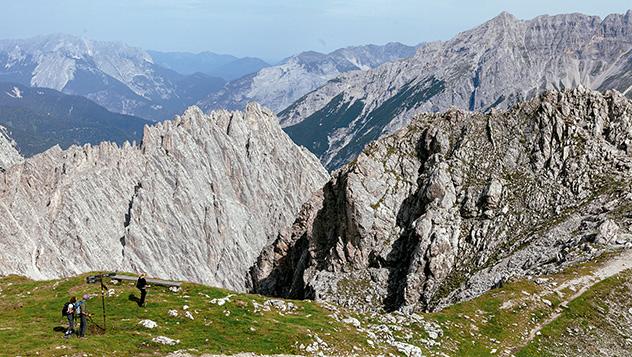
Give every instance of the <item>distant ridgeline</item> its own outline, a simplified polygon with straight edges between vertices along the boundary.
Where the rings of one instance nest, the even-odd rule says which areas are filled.
[[[113,112],[132,115],[155,121],[170,119],[209,94],[223,87],[225,80],[202,73],[181,74],[156,64],[150,55],[143,50],[119,43],[94,41],[67,35],[50,35],[21,40],[0,40],[0,81],[18,83],[29,86],[54,89],[67,94],[83,96]]]
[[[121,145],[126,141],[139,143],[142,139],[143,127],[151,122],[132,116],[114,113],[83,97],[67,95],[52,89],[28,87],[20,84],[0,82],[0,126],[5,127],[8,135],[15,141],[17,148],[21,154],[28,157],[46,150],[56,145],[64,149],[72,145],[97,144],[103,141],[111,141]]]

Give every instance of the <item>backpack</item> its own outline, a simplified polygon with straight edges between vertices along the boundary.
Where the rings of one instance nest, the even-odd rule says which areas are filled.
[[[63,305],[62,312],[62,317],[65,317],[69,315],[69,310],[73,309],[73,304],[69,302],[67,302]]]
[[[82,309],[82,305],[85,303],[82,301],[78,301],[74,306],[75,313],[78,315],[81,315]]]
[[[144,278],[140,278],[137,280],[136,287],[137,289],[142,290],[146,288],[146,280]]]

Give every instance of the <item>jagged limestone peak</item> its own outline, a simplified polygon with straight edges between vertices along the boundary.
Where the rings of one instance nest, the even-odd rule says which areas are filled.
[[[314,155],[295,145],[280,128],[272,113],[255,104],[243,112],[218,111],[205,114],[194,106],[173,120],[145,127],[142,145],[102,143],[98,145],[72,146],[67,151],[56,147],[12,166],[0,176],[0,248],[0,273],[25,275],[35,278],[51,278],[98,270],[146,271],[152,275],[201,282],[238,290],[245,289],[245,275],[261,249],[280,228],[290,223],[304,201],[327,180],[328,175]]]
[[[406,127],[367,146],[355,160],[334,173],[329,183],[306,204],[292,227],[282,231],[275,242],[264,249],[252,271],[254,290],[261,293],[332,301],[361,310],[397,309],[402,308],[419,310],[434,309],[474,297],[512,278],[556,271],[571,264],[595,257],[605,250],[632,244],[632,219],[624,213],[632,202],[632,102],[616,91],[601,93],[582,88],[560,92],[552,91],[507,110],[498,110],[488,114],[453,110],[444,113],[419,115]]]

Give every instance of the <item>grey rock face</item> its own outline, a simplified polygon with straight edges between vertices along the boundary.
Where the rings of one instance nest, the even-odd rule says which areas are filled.
[[[249,101],[256,101],[278,112],[282,110],[301,97],[342,73],[359,70],[366,70],[377,67],[381,64],[414,55],[416,48],[398,43],[390,43],[383,46],[372,45],[343,48],[327,54],[315,52],[305,52],[288,58],[282,64],[262,69],[255,73],[228,83],[224,89],[211,94],[208,98],[200,102],[200,106],[206,110],[221,108],[232,109],[242,109]]]
[[[22,160],[21,156],[16,149],[15,142],[9,137],[7,133],[6,128],[0,126],[0,171],[3,171],[10,166]]]
[[[282,124],[294,140],[314,152],[329,169],[338,168],[359,154],[366,144],[405,125],[415,113],[444,111],[453,106],[472,111],[487,111],[493,108],[508,108],[520,100],[532,97],[546,90],[556,90],[581,86],[599,90],[616,89],[628,96],[632,96],[632,10],[624,15],[614,14],[602,20],[598,17],[575,14],[552,16],[541,16],[531,20],[523,21],[505,13],[474,29],[461,33],[449,41],[426,44],[411,58],[386,64],[376,69],[343,74],[295,102],[279,115]]]
[[[328,179],[327,173],[312,154],[296,145],[282,132],[273,113],[253,103],[243,112],[218,111],[205,115],[195,106],[174,120],[145,128],[142,145],[137,146],[103,143],[97,146],[72,147],[64,151],[54,148],[9,167],[0,178],[0,274],[23,274],[38,279],[51,278],[98,270],[145,271],[151,275],[200,282],[238,290],[244,290],[247,270],[253,264],[261,249],[280,228],[290,224],[303,202]]]
[[[304,205],[293,226],[281,232],[274,243],[265,248],[251,272],[254,291],[281,296],[327,300],[362,310],[409,308],[420,310],[433,309],[474,297],[515,277],[555,271],[570,264],[590,258],[614,246],[632,231],[632,187],[632,103],[617,92],[609,91],[605,95],[580,88],[570,91],[550,92],[507,111],[495,111],[485,114],[452,110],[442,114],[424,114],[417,117],[405,128],[367,146],[357,159],[335,172],[330,182]]]

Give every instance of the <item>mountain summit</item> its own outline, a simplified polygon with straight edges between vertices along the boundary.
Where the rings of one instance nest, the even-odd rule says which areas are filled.
[[[291,223],[303,202],[327,180],[328,175],[315,157],[305,149],[296,146],[280,128],[274,114],[256,104],[251,104],[242,112],[217,111],[206,115],[194,106],[175,119],[146,127],[141,145],[133,146],[127,143],[121,146],[107,142],[62,150],[57,147],[8,167],[0,176],[0,270],[5,274],[18,274],[40,279],[57,277],[98,270],[145,271],[155,276],[201,282],[244,291],[246,273],[265,244],[283,227]]]

